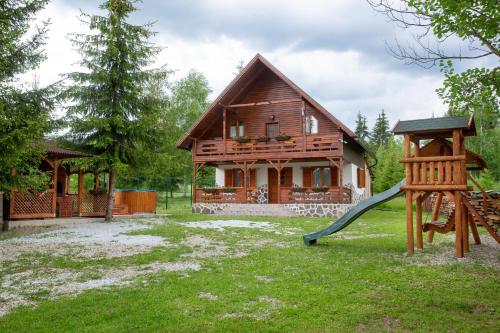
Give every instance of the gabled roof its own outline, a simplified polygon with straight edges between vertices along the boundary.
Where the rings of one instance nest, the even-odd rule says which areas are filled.
[[[400,121],[399,120],[393,129],[393,134],[416,133],[439,133],[450,132],[455,129],[464,129],[466,135],[475,135],[475,129],[473,115],[470,119],[466,116],[455,116],[453,117],[432,118]]]
[[[53,157],[55,157],[61,159],[65,158],[69,158],[88,157],[89,155],[79,152],[60,147],[57,144],[54,140],[50,139],[44,139],[38,144],[41,146],[46,149],[47,154]]]
[[[197,129],[203,121],[214,121],[217,115],[219,115],[222,109],[222,105],[227,105],[244,91],[262,72],[264,69],[268,69],[286,83],[290,88],[296,92],[305,100],[335,124],[362,149],[369,152],[356,137],[352,131],[317,102],[293,82],[289,79],[260,54],[257,54],[242,70],[224,90],[213,102],[202,116],[192,125],[187,134],[178,141],[177,148],[190,150],[192,141],[191,137],[195,134]]]

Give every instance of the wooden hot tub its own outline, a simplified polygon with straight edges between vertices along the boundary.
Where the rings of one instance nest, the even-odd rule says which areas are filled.
[[[138,213],[155,213],[156,209],[157,193],[154,191],[126,190],[117,190],[115,193],[115,198],[113,212],[114,215],[122,215]]]

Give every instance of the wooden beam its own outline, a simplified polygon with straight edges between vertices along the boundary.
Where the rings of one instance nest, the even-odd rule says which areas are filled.
[[[407,250],[410,255],[414,253],[413,223],[412,199],[412,195],[411,190],[406,190],[406,216],[407,246]],[[405,158],[411,157],[411,146],[409,133],[404,135]],[[405,163],[406,171],[406,184],[411,184],[412,177],[411,176],[411,167],[410,163]]]
[[[464,185],[457,185],[451,184],[447,185],[445,184],[443,185],[405,185],[401,186],[402,191],[403,190],[424,191],[468,191],[470,190],[470,186]]]
[[[468,217],[468,221],[471,228],[472,235],[476,245],[482,244],[481,243],[480,237],[479,235],[476,224],[471,212],[469,212]]]
[[[293,98],[291,99],[285,99],[275,100],[256,102],[239,104],[221,105],[225,108],[236,108],[247,107],[265,105],[278,104],[296,102],[300,102],[303,100],[300,98]]]
[[[417,249],[419,250],[423,250],[423,236],[422,215],[422,198],[419,196],[416,200],[416,239]]]
[[[456,252],[455,250],[456,257],[461,258],[464,256],[463,245],[462,222],[462,198],[461,200],[462,195],[460,191],[455,191],[454,195],[455,197],[455,242]]]
[[[83,203],[84,177],[84,173],[82,169],[79,169],[78,178],[78,206],[77,210],[78,216],[81,216],[82,213]]]
[[[54,189],[52,201],[52,206],[51,213],[55,215],[53,216],[56,216],[56,212],[57,192],[57,183],[58,175],[59,161],[55,160],[54,159],[53,184],[53,189]]]
[[[432,156],[411,157],[404,158],[399,160],[400,163],[417,162],[430,162],[457,161],[464,160],[466,159],[465,155],[459,155],[455,156],[436,156],[430,157]]]

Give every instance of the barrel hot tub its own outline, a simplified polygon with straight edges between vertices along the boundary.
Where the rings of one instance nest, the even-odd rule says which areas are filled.
[[[122,215],[140,213],[155,213],[156,209],[157,193],[152,190],[116,190],[115,194],[115,198],[113,212],[114,215]]]

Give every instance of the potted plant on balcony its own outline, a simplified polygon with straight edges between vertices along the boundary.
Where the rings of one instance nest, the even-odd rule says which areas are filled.
[[[203,192],[212,194],[216,194],[219,190],[219,188],[215,187],[206,187],[202,189],[203,191]]]
[[[291,137],[288,133],[284,132],[281,132],[279,135],[275,136],[275,139],[278,141],[285,141],[290,139]]]
[[[313,192],[320,192],[325,193],[323,192],[328,192],[329,188],[330,187],[326,187],[324,186],[322,187],[314,187],[312,188]]]
[[[245,136],[241,136],[241,137],[236,138],[236,141],[240,143],[246,143],[250,142],[250,138]]]
[[[307,189],[304,187],[294,187],[290,190],[293,192],[300,193],[306,192]]]
[[[268,142],[269,138],[266,136],[260,136],[256,138],[255,137],[255,141],[260,142]]]

